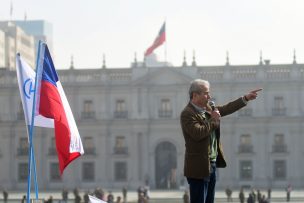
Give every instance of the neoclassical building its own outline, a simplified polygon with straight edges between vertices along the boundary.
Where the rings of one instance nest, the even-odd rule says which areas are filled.
[[[65,171],[63,177],[59,176],[58,164],[54,141],[53,129],[35,127],[34,145],[39,188],[43,190],[79,187],[85,189],[93,188],[99,186],[106,188],[136,188],[141,185],[148,184],[154,189],[177,188],[186,184],[183,174],[184,143],[179,120],[180,112],[189,101],[188,90],[190,81],[197,78],[210,80],[212,96],[219,105],[239,97],[256,88],[263,88],[260,97],[235,114],[222,118],[221,130],[223,146],[228,164],[227,168],[218,170],[218,188],[250,186],[258,188],[281,188],[290,183],[294,187],[304,187],[304,147],[304,64],[297,64],[294,58],[294,63],[273,65],[268,61],[254,65],[230,65],[228,60],[226,65],[218,66],[197,66],[194,60],[193,65],[150,67],[135,63],[129,68],[113,69],[104,67],[97,69],[78,69],[58,70],[59,77],[63,85],[79,129],[84,146],[85,154],[70,164]],[[0,182],[0,186],[10,189],[22,189],[26,188],[28,155],[27,136],[16,78],[16,72],[0,68]]]

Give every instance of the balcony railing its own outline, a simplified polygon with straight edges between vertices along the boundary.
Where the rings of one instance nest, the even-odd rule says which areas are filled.
[[[114,154],[118,154],[127,155],[128,153],[128,147],[114,147]]]
[[[96,155],[96,148],[94,147],[88,147],[90,148],[85,148],[84,151],[86,155]]]
[[[24,120],[25,119],[24,114],[23,112],[18,112],[17,115],[17,120]]]
[[[162,118],[171,118],[172,116],[172,110],[159,110],[158,113],[159,117]]]
[[[238,115],[242,117],[251,116],[252,116],[252,114],[253,110],[250,108],[244,108],[246,109],[241,109],[237,112],[239,112]]]
[[[56,148],[52,147],[53,148],[49,148],[48,153],[48,154],[52,156],[57,154]]]
[[[114,118],[128,118],[128,111],[115,111],[114,114]]]
[[[272,115],[275,116],[285,116],[286,114],[286,108],[273,108],[272,111]]]
[[[95,112],[91,111],[93,112],[81,112],[81,118],[84,119],[95,119],[96,117],[96,116]]]
[[[253,153],[253,145],[239,145],[239,153]]]
[[[286,153],[287,151],[287,145],[285,144],[278,144],[280,145],[277,144],[275,145],[273,145],[272,148],[272,152],[275,153]]]
[[[17,151],[17,155],[19,156],[23,156],[28,155],[28,151],[29,153],[28,148],[18,148]]]

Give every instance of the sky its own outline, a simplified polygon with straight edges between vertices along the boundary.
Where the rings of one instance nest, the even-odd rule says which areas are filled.
[[[138,62],[142,61],[145,50],[151,45],[158,33],[164,21],[166,21],[166,43],[154,51],[160,61],[166,60],[176,66],[181,66],[185,52],[188,65],[192,62],[193,52],[195,52],[197,65],[225,65],[227,50],[231,65],[251,65],[258,64],[261,50],[263,58],[271,60],[271,64],[288,64],[293,62],[293,50],[296,49],[297,63],[304,63],[304,0],[149,0],[54,0],[50,1],[42,0],[0,0],[0,20],[9,20],[11,3],[13,5],[12,20],[23,20],[26,12],[27,20],[45,20],[53,25],[53,57],[56,68],[65,69],[69,67],[72,54],[74,59],[74,65],[76,69],[91,68],[100,68],[102,64],[102,57],[105,53],[107,68],[129,68],[136,52]]]

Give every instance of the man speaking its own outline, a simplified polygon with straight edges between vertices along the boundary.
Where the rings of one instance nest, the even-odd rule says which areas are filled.
[[[226,164],[220,140],[220,118],[233,113],[246,105],[248,101],[253,100],[257,98],[257,93],[263,89],[256,89],[237,99],[222,106],[215,106],[214,103],[210,102],[211,97],[209,92],[210,88],[209,82],[205,80],[197,79],[192,81],[189,90],[190,101],[184,109],[181,114],[180,120],[186,148],[185,152],[184,173],[190,187],[190,203],[213,203],[214,201],[216,178],[216,168],[218,167],[225,168]]]

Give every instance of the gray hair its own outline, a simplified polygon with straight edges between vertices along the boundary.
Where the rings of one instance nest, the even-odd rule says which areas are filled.
[[[209,81],[200,79],[196,79],[192,81],[191,82],[189,90],[189,96],[191,100],[193,96],[193,93],[201,93],[202,91],[201,86],[204,86],[209,88],[210,86],[210,85]]]

